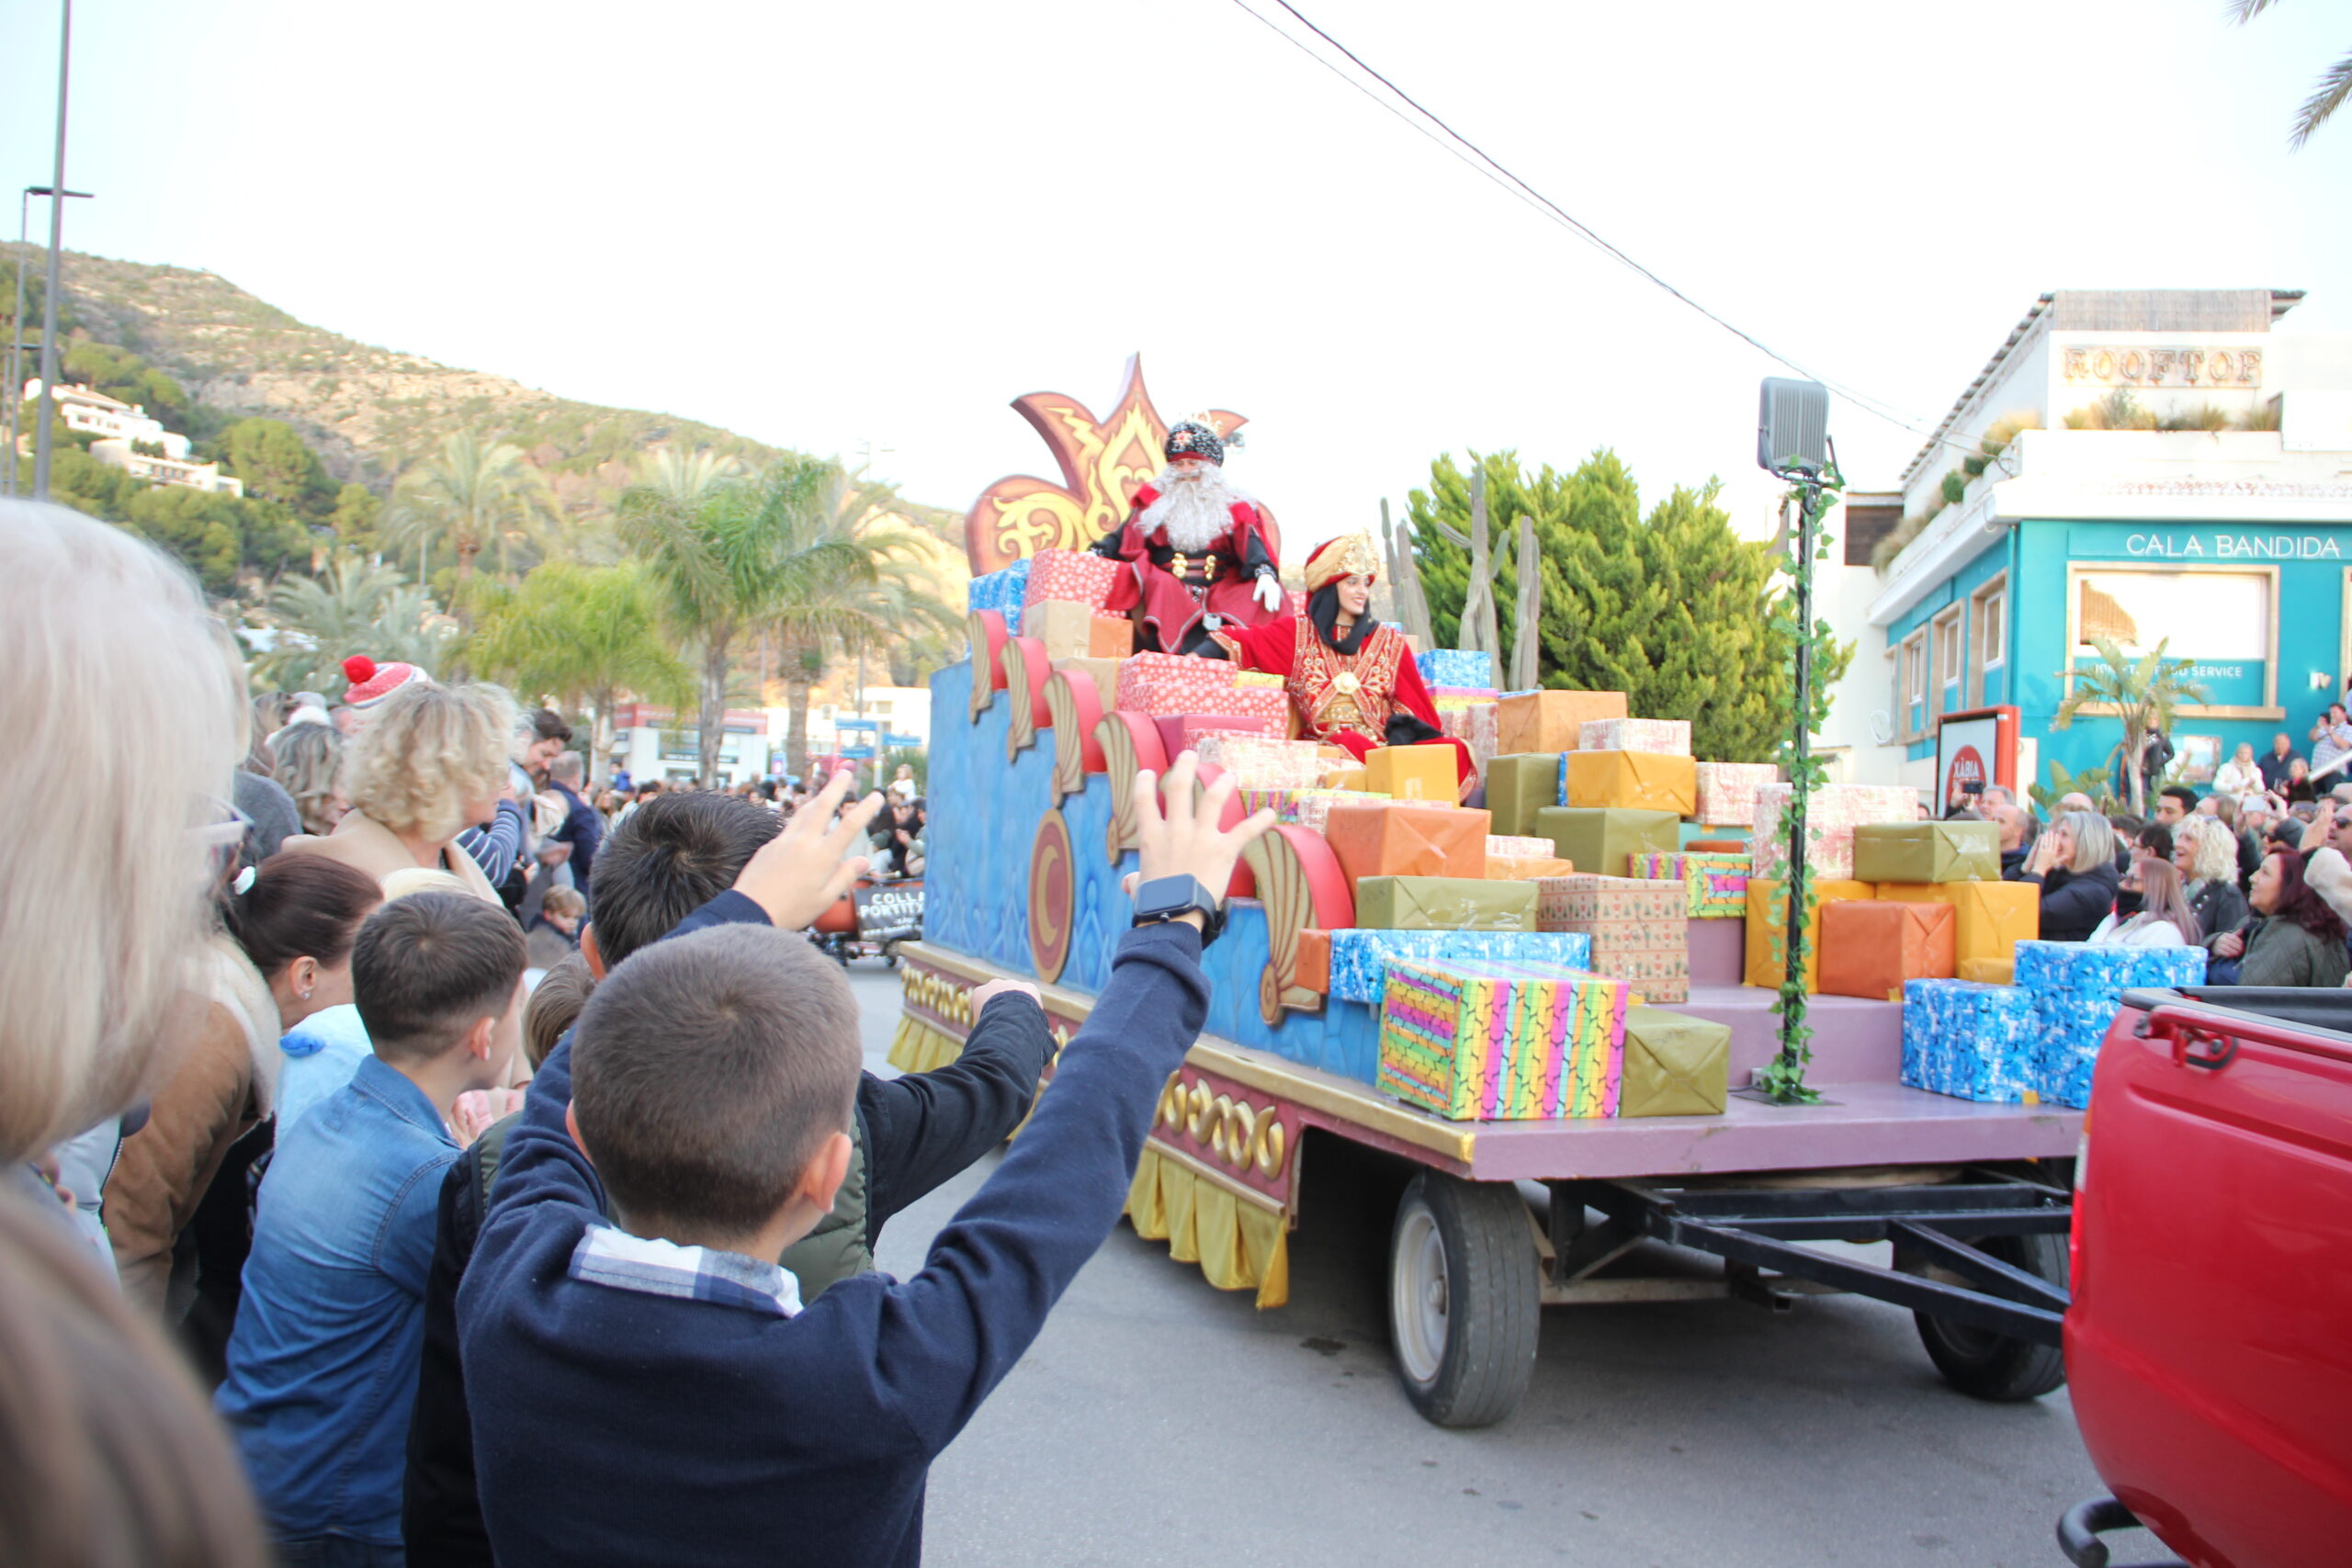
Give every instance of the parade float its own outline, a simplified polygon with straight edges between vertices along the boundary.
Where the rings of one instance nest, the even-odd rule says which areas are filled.
[[[2146,955],[2035,943],[2033,889],[2001,882],[1989,824],[1919,822],[1914,792],[1820,784],[1796,803],[1772,766],[1691,758],[1688,716],[1630,714],[1620,693],[1496,690],[1487,654],[1421,648],[1413,667],[1448,745],[1330,746],[1302,731],[1299,682],[1218,660],[1133,652],[1136,620],[1107,610],[1125,562],[1090,552],[1167,465],[1168,433],[1134,362],[1108,418],[1055,393],[1014,402],[1057,457],[1061,482],[1020,476],[990,485],[968,514],[970,657],[934,676],[924,938],[902,950],[904,1010],[890,1059],[906,1071],[951,1061],[970,1025],[973,987],[1000,975],[1035,980],[1058,1041],[1081,1026],[1129,921],[1137,786],[1184,748],[1238,783],[1233,811],[1272,807],[1279,819],[1234,872],[1227,931],[1204,954],[1214,994],[1204,1034],[1166,1088],[1127,1201],[1132,1225],[1218,1286],[1282,1306],[1306,1167],[1344,1143],[1398,1177],[1389,1312],[1401,1379],[1418,1409],[1440,1425],[1479,1426],[1508,1415],[1532,1378],[1540,1306],[1735,1296],[1784,1309],[1804,1294],[1855,1291],[1915,1310],[1928,1353],[1954,1385],[1985,1398],[2030,1398],[2058,1386],[2070,1173],[2092,1055],[2125,987],[2189,980]],[[1813,881],[1801,981],[1812,1041],[1805,1095],[1771,1097],[1750,1087],[1780,1055],[1791,853]],[[1647,1239],[1713,1255],[1717,1269],[1642,1268]],[[1806,1248],[1815,1240],[1892,1241],[1892,1268]],[[1228,439],[1243,421],[1221,411],[1198,421]],[[1462,805],[1454,758],[1476,772]]]

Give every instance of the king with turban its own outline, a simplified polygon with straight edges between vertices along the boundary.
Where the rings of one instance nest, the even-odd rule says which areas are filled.
[[[1369,537],[1361,534],[1327,542],[1306,562],[1307,615],[1253,627],[1223,626],[1212,634],[1213,647],[1245,668],[1282,675],[1304,737],[1341,747],[1360,759],[1375,747],[1441,744],[1454,749],[1458,783],[1464,795],[1476,784],[1476,767],[1464,743],[1442,735],[1434,707],[1402,635],[1370,616],[1370,597],[1379,563]]]

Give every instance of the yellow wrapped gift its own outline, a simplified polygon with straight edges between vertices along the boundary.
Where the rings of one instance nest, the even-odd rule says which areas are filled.
[[[1365,781],[1362,788],[1397,799],[1452,805],[1459,803],[1455,751],[1450,745],[1382,747],[1369,751],[1364,759]]]
[[[1785,938],[1787,908],[1786,886],[1779,880],[1751,878],[1747,886],[1744,983],[1778,991],[1786,975]],[[1851,880],[1811,879],[1816,899],[1808,931],[1804,987],[1810,993],[1819,991],[1821,908],[1831,902],[1871,898],[1872,885]]]
[[[1958,961],[1957,978],[1962,981],[1983,984],[2007,986],[2014,984],[2014,959],[1973,958]]]
[[[1874,897],[1886,901],[1940,902],[1953,906],[1956,916],[1956,958],[1963,964],[1972,959],[2012,962],[2017,941],[2038,939],[2040,886],[2024,882],[1977,881],[1934,884],[1877,884]]]
[[[1565,754],[1563,783],[1564,803],[1571,807],[1659,810],[1688,818],[1696,810],[1696,763],[1690,756],[1632,750],[1580,750]]]

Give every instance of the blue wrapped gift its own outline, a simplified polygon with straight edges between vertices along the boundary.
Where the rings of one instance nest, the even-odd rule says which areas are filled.
[[[1032,562],[1023,557],[1009,568],[973,578],[967,586],[967,610],[995,609],[1002,615],[1009,632],[1019,633],[1022,611]]]
[[[2041,1100],[2079,1109],[2087,1107],[2097,1057],[2105,1037],[2121,1010],[2120,998],[2043,994],[2037,998],[2041,1024],[2031,1085]]]
[[[2038,1083],[2037,1053],[2041,1026],[2034,995],[2020,988],[1944,979],[1914,979],[1905,985],[1902,1081],[1912,1087],[1980,1101],[2015,1102]]]
[[[2206,978],[2207,952],[2201,947],[2141,947],[2097,946],[2022,939],[2016,943],[2014,982],[2018,987],[2039,993],[2117,1000],[2127,988],[2200,986]]]
[[[1389,959],[1433,960],[1484,959],[1578,971],[1589,969],[1592,947],[1589,934],[1559,932],[1411,931],[1355,927],[1331,930],[1330,998],[1382,1005],[1386,964]]]
[[[1490,688],[1494,685],[1491,653],[1457,649],[1433,649],[1416,654],[1417,670],[1426,686]]]

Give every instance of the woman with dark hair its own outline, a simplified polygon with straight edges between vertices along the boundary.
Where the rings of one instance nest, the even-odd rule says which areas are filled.
[[[275,1112],[280,1035],[314,1012],[351,999],[350,958],[358,926],[382,899],[374,877],[322,855],[283,852],[239,876],[222,911],[224,929],[208,942],[199,964],[203,989],[191,1000],[202,1015],[195,1039],[153,1096],[146,1123],[125,1140],[103,1190],[106,1224],[126,1292],[160,1319],[166,1319],[176,1244],[235,1143]]]
[[[2216,959],[2241,959],[2236,984],[2248,987],[2340,987],[2352,969],[2346,950],[2346,928],[2335,911],[2305,880],[2303,857],[2282,848],[2267,853],[2255,877],[2249,901],[2255,914],[2244,926],[2215,938],[2210,947]]]
[[[1216,649],[1246,668],[1281,675],[1305,737],[1342,747],[1360,760],[1373,749],[1401,745],[1445,745],[1454,750],[1459,793],[1466,797],[1477,778],[1466,744],[1442,736],[1434,707],[1402,636],[1370,617],[1370,596],[1378,561],[1368,537],[1361,534],[1327,542],[1309,557],[1304,572],[1309,594],[1306,615],[1254,627],[1220,627],[1201,653]]]

